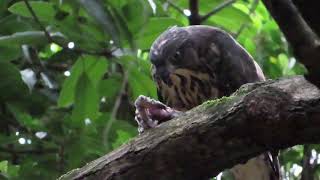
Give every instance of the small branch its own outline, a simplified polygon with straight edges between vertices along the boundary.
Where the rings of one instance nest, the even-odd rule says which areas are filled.
[[[313,158],[312,155],[312,147],[311,149],[310,145],[304,145],[304,149],[303,166],[303,170],[301,174],[301,180],[310,180],[314,179],[315,167],[317,163],[317,158],[313,159],[314,161],[315,162],[311,162],[309,161]]]
[[[39,26],[44,33],[47,38],[49,42],[50,43],[54,43],[60,46],[64,49],[70,49],[66,46],[68,45],[63,44],[59,42],[58,42],[52,38],[50,34],[42,24],[32,8],[28,0],[24,0],[25,4],[26,4],[27,8],[31,14],[33,18]],[[75,48],[69,50],[71,50],[77,53],[88,54],[92,55],[103,56],[107,58],[113,58],[112,51],[108,50],[96,51],[92,51],[79,48],[75,47]]]
[[[189,24],[192,25],[197,25],[201,24],[201,17],[199,13],[199,7],[198,0],[189,0],[189,7],[191,14],[189,17]]]
[[[224,2],[215,7],[212,11],[208,13],[201,18],[201,22],[206,21],[208,18],[224,9],[225,8],[229,6],[235,2],[237,1],[235,0],[228,0]]]
[[[107,147],[108,147],[109,142],[109,137],[111,128],[113,124],[116,119],[117,114],[124,94],[126,90],[126,88],[128,81],[128,71],[125,71],[123,77],[122,85],[121,85],[119,93],[117,97],[113,108],[111,114],[110,118],[103,131],[103,144]]]
[[[54,42],[54,41],[47,30],[46,29],[42,24],[32,8],[28,1],[29,0],[24,0],[25,4],[26,4],[27,8],[36,22],[40,27],[41,29],[45,34],[45,35],[47,38],[49,42]]]
[[[169,0],[167,2],[171,7],[175,9],[180,13],[184,15],[185,15],[182,9],[178,6]]]
[[[0,147],[0,151],[12,154],[45,154],[58,153],[58,149],[50,148],[52,149],[29,149],[19,150],[15,150],[3,147]]]
[[[246,27],[248,27],[248,24],[247,23],[243,23],[240,27],[236,34],[235,33],[234,37],[236,40],[238,36],[239,38],[239,36]],[[252,4],[249,10],[249,11],[248,15],[250,16],[255,10],[257,7],[259,3],[259,0],[255,0]]]

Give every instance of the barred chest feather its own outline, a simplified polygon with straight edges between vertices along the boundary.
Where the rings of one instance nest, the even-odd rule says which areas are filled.
[[[163,81],[158,82],[158,88],[165,104],[178,110],[185,111],[190,109],[202,103],[207,100],[219,97],[219,92],[215,85],[215,77],[206,73],[198,72],[186,69],[177,69],[169,75],[170,79],[168,84]]]

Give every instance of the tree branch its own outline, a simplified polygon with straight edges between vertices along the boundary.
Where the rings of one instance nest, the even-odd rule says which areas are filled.
[[[191,14],[189,17],[189,24],[192,25],[200,25],[201,23],[201,17],[199,13],[199,5],[198,0],[189,0],[189,7]]]
[[[202,179],[214,176],[221,171],[236,164],[241,163],[267,150],[273,150],[285,148],[298,144],[316,143],[320,142],[320,90],[300,76],[290,78],[245,85],[232,96],[213,101],[207,102],[187,112],[178,118],[164,123],[153,129],[147,131],[116,150],[92,162],[61,177],[61,179],[186,179]]]
[[[185,15],[182,9],[178,6],[169,0],[167,2],[171,7],[175,9],[180,13],[184,15]]]
[[[224,9],[225,8],[229,6],[235,2],[237,1],[235,0],[228,0],[226,1],[225,1],[217,6],[210,12],[205,15],[201,18],[201,22],[206,21],[208,18]]]
[[[270,13],[278,24],[281,30],[292,47],[295,55],[299,61],[305,65],[308,70],[308,74],[306,77],[309,81],[320,87],[320,42],[319,38],[312,30],[300,14],[300,13],[291,0],[262,0]]]
[[[37,155],[45,154],[58,153],[58,149],[51,148],[45,149],[26,149],[20,150],[16,149],[12,149],[5,147],[0,147],[0,151],[12,154],[14,153],[15,154],[39,154]]]
[[[320,35],[320,22],[319,24],[320,11],[314,7],[318,7],[319,3],[319,1],[317,0],[307,0],[309,1],[301,0],[293,0],[293,2],[299,10],[301,13],[301,14],[308,24],[314,31],[319,37]]]
[[[301,180],[310,180],[314,179],[315,167],[317,160],[318,159],[313,159],[313,162],[310,162],[311,159],[315,157],[312,157],[312,147],[311,149],[310,145],[304,145],[304,155],[302,165],[303,163],[303,170],[301,174]]]
[[[118,113],[124,93],[125,93],[128,82],[128,71],[125,71],[123,74],[123,78],[119,93],[117,97],[113,108],[111,113],[110,118],[103,131],[103,143],[107,148],[108,149],[108,146],[106,145],[110,144],[109,141],[109,136],[111,128],[113,124],[116,119],[116,117]]]

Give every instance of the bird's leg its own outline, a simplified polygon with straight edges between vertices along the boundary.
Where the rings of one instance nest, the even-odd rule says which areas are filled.
[[[159,124],[163,122],[179,116],[181,112],[167,106],[159,101],[150,98],[142,95],[141,95],[136,99],[135,104],[136,109],[135,120],[137,121],[138,125],[138,130],[140,134],[145,130],[147,129],[156,127]]]

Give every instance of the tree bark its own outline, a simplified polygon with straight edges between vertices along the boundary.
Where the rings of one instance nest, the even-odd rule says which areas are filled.
[[[180,117],[161,124],[156,128],[149,130],[112,152],[90,163],[79,169],[74,170],[61,177],[61,179],[137,179],[141,180],[154,179],[201,179],[214,176],[218,173],[239,163],[245,163],[248,159],[268,150],[273,150],[285,148],[298,144],[320,143],[320,90],[300,76],[289,78],[244,85],[230,97],[226,97],[213,101],[209,101],[187,112]]]

